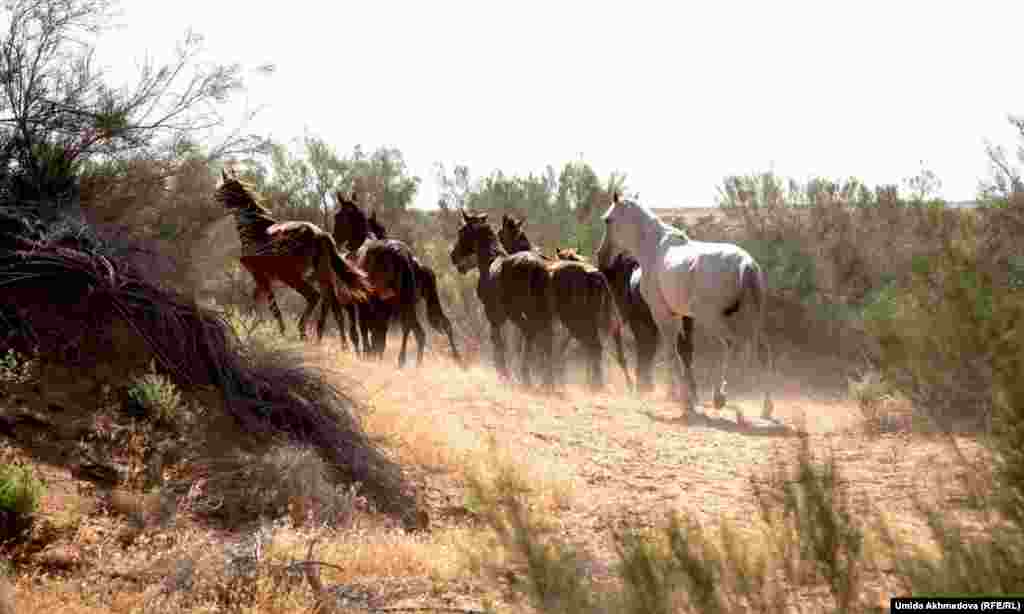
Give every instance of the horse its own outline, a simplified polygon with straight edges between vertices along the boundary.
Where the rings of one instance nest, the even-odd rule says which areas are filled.
[[[606,269],[600,269],[607,280],[620,312],[633,333],[637,346],[636,391],[641,394],[648,392],[653,388],[653,361],[659,344],[658,329],[647,303],[639,293],[637,282],[640,278],[639,263],[631,256],[621,252]],[[677,350],[681,357],[687,381],[693,390],[697,388],[692,370],[693,348],[693,319],[688,316],[683,318],[683,332],[677,337]],[[556,257],[561,260],[586,262],[573,248],[561,248],[556,251]]]
[[[298,221],[279,221],[262,205],[253,188],[233,173],[222,170],[222,182],[215,192],[215,199],[234,215],[242,247],[241,264],[252,276],[256,284],[253,309],[257,309],[265,296],[283,337],[285,333],[284,320],[273,293],[272,284],[276,279],[294,289],[306,299],[307,305],[298,322],[300,338],[306,340],[306,323],[323,294],[325,314],[329,305],[338,323],[342,327],[341,305],[364,302],[374,295],[374,288],[363,270],[342,258],[332,237],[313,223]],[[318,341],[323,339],[324,317],[318,327]]]
[[[502,246],[496,232],[487,222],[487,213],[471,214],[462,209],[462,223],[450,255],[451,261],[461,275],[476,267],[479,271],[477,295],[483,305],[490,325],[492,342],[494,346],[496,370],[504,380],[509,378],[502,327],[509,319],[518,327],[526,340],[522,358],[521,377],[524,385],[530,386],[531,355],[536,341],[543,355],[537,365],[544,365],[544,388],[554,391],[554,371],[551,359],[552,351],[553,314],[549,291],[551,279],[546,262],[534,253],[524,252],[509,255]]]
[[[663,222],[649,208],[614,193],[611,204],[602,219],[605,223],[605,230],[597,255],[598,267],[608,269],[620,253],[627,253],[635,257],[640,266],[637,284],[638,291],[649,307],[662,339],[676,339],[685,325],[684,317],[690,317],[704,325],[709,333],[721,340],[725,350],[722,361],[720,385],[714,390],[713,405],[719,410],[725,406],[727,377],[735,345],[742,340],[750,340],[757,355],[762,349],[767,286],[761,267],[745,249],[730,243],[693,241],[686,233]],[[680,398],[687,412],[693,412],[697,403],[697,390],[691,381],[684,380],[678,344],[665,343],[673,378],[672,396]],[[772,405],[769,393],[765,391],[761,417],[770,418]]]
[[[436,273],[417,259],[408,245],[401,241],[387,238],[386,231],[376,218],[376,211],[367,217],[357,204],[336,191],[339,208],[335,215],[334,237],[353,253],[359,266],[366,270],[377,291],[377,299],[358,307],[358,315],[363,335],[363,353],[380,357],[385,349],[388,326],[397,312],[403,328],[402,346],[399,356],[399,369],[404,366],[409,332],[413,332],[417,341],[417,365],[421,364],[425,343],[425,333],[418,319],[416,307],[420,299],[425,300],[428,321],[434,329],[447,336],[454,360],[461,365],[462,360],[454,338],[453,328],[440,303]]]
[[[530,242],[523,229],[523,221],[504,214],[499,236],[502,246],[510,253],[528,252],[536,253],[546,260],[552,279],[551,292],[554,310],[569,333],[557,355],[561,358],[572,339],[576,339],[585,348],[588,360],[588,385],[593,391],[604,387],[603,375],[601,331],[611,334],[615,344],[616,357],[626,379],[628,388],[633,390],[633,382],[626,363],[621,336],[622,322],[607,279],[598,269],[580,261],[549,259],[542,255]]]

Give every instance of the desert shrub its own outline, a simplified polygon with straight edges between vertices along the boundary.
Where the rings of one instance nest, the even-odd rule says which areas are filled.
[[[134,378],[132,384],[128,390],[129,397],[143,409],[155,422],[169,426],[174,424],[182,405],[183,399],[180,391],[173,381],[165,375],[157,371],[155,361],[152,361],[148,372]]]
[[[865,312],[868,330],[878,343],[879,359],[886,377],[911,398],[919,409],[943,425],[965,419],[976,424],[990,418],[997,391],[995,366],[1024,351],[1020,321],[1024,311],[1024,296],[1012,286],[998,282],[996,273],[979,248],[976,217],[962,214],[956,228],[937,233],[942,241],[938,251],[930,257],[916,256],[910,277],[904,284],[890,286],[874,296],[872,305]],[[932,212],[934,217],[945,216],[945,212]]]
[[[17,465],[5,464],[0,466],[0,510],[22,514],[29,514],[35,511],[43,491],[42,483],[32,475],[31,468]]]
[[[197,463],[200,474],[205,476],[204,486],[199,494],[194,493],[188,503],[196,510],[221,519],[229,527],[264,518],[279,518],[288,515],[296,525],[310,524],[348,527],[357,511],[368,509],[368,503],[358,492],[358,485],[340,486],[331,477],[331,468],[312,448],[283,444],[259,454],[239,452],[229,456],[208,459]]]
[[[0,381],[6,385],[24,384],[32,379],[34,372],[35,360],[20,353],[13,349],[9,349],[0,356]]]
[[[32,526],[33,516],[38,507],[39,501],[45,487],[33,474],[29,467],[11,464],[1,464],[0,469],[0,541],[19,538]]]

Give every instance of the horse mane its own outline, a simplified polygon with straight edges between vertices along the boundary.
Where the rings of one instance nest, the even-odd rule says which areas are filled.
[[[369,232],[372,235],[377,239],[382,240],[387,239],[387,232],[384,226],[379,221],[376,216],[376,210],[369,217],[367,221]]]
[[[661,229],[664,233],[664,240],[674,245],[686,245],[691,240],[685,231],[663,221],[654,211],[642,204],[634,200],[628,199],[622,199],[619,202],[643,213],[649,219],[655,222]]]
[[[254,209],[260,214],[272,220],[275,219],[269,209],[262,203],[263,199],[252,184],[236,176],[231,176],[225,180],[216,192],[216,199],[228,207],[240,209]]]

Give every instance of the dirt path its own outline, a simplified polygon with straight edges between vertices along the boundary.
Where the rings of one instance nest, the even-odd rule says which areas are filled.
[[[491,369],[479,367],[463,372],[435,365],[401,374],[393,370],[386,365],[373,368],[367,385],[378,389],[373,401],[378,408],[400,408],[410,420],[425,420],[451,437],[448,445],[471,448],[491,436],[516,460],[529,468],[529,474],[567,483],[570,494],[559,516],[564,533],[607,564],[614,559],[611,538],[614,529],[660,525],[671,512],[686,512],[705,524],[715,525],[727,518],[740,527],[753,527],[757,509],[749,480],[767,476],[778,458],[794,455],[798,441],[792,436],[761,436],[681,421],[678,406],[654,399],[638,400],[621,393],[588,396],[578,387],[570,387],[563,398],[557,399],[520,392],[498,384]],[[798,425],[804,415],[813,451],[833,451],[855,499],[882,509],[904,529],[925,536],[924,524],[912,514],[911,491],[929,489],[929,480],[937,476],[948,483],[956,470],[944,442],[900,435],[867,438],[855,429],[860,415],[852,401],[802,395],[798,384],[790,384],[776,398],[776,417],[786,424]],[[756,415],[756,403],[741,398],[735,402],[749,415]],[[610,574],[608,565],[600,565],[594,575]]]

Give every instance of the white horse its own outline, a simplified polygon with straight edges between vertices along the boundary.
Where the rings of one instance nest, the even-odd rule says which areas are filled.
[[[721,381],[714,394],[714,407],[720,410],[726,403],[725,391],[728,371],[737,342],[752,340],[755,355],[759,354],[762,344],[766,288],[764,276],[759,265],[747,251],[731,243],[693,241],[682,231],[663,222],[648,208],[614,194],[611,206],[602,218],[607,227],[596,257],[600,267],[607,267],[622,251],[632,255],[641,265],[634,273],[640,294],[647,303],[660,333],[661,346],[667,351],[674,382],[670,395],[682,402],[687,412],[693,412],[697,402],[697,392],[684,377],[676,343],[663,341],[676,339],[682,329],[684,317],[691,317],[723,342],[725,351],[721,367]],[[765,390],[762,417],[768,419],[772,410],[770,395]]]

